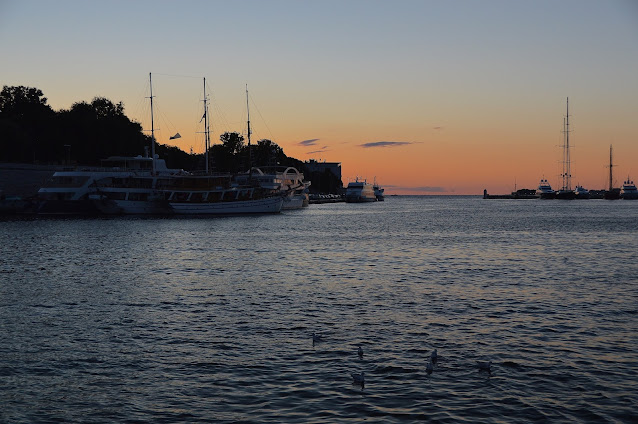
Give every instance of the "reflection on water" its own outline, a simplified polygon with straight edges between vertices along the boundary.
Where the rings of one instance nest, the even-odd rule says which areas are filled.
[[[318,205],[276,216],[172,219],[138,218],[8,220],[0,222],[3,259],[0,265],[0,422],[120,422],[124,421],[203,422],[217,421],[288,422],[396,421],[481,422],[637,421],[638,341],[636,335],[638,307],[638,202],[487,201],[472,197],[388,197],[384,203]],[[430,375],[425,371],[431,350],[437,347],[439,358]],[[364,371],[365,388],[352,384],[351,373]],[[479,372],[476,361],[492,360],[492,373]],[[322,333],[322,341],[312,345],[312,332]]]

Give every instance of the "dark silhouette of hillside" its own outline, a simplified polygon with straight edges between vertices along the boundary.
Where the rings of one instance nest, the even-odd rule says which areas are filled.
[[[122,101],[116,104],[103,97],[96,97],[89,103],[84,101],[75,103],[67,110],[54,111],[47,103],[47,99],[40,89],[21,86],[4,86],[0,94],[0,162],[26,163],[50,165],[99,165],[101,160],[111,156],[136,156],[144,153],[151,144],[150,136],[144,134],[140,124],[129,119],[125,114]],[[249,147],[239,132],[226,132],[220,136],[221,144],[214,144],[209,151],[209,169],[220,172],[238,172],[247,170],[251,166],[294,166],[312,181],[314,191],[335,192],[343,185],[335,176],[325,175],[310,176],[303,162],[286,156],[277,144],[266,138]],[[174,146],[156,144],[156,153],[166,161],[168,167],[192,171],[205,169],[204,154],[189,154]]]

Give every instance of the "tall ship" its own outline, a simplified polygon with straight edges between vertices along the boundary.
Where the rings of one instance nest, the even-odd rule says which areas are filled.
[[[354,182],[350,182],[347,187],[346,194],[345,198],[347,203],[357,203],[372,202],[377,201],[373,185],[366,182],[366,180],[360,181],[358,177],[357,177]]]
[[[627,200],[634,200],[638,199],[638,190],[636,186],[632,180],[628,177],[626,181],[624,181],[620,193],[620,198]]]
[[[603,195],[604,199],[611,200],[615,200],[620,199],[620,188],[613,188],[613,167],[614,167],[612,159],[612,151],[613,153],[612,145],[610,145],[609,166],[609,187],[607,191]]]
[[[562,162],[563,168],[561,176],[562,178],[562,187],[556,191],[555,198],[560,199],[575,199],[577,195],[575,191],[572,189],[571,182],[572,175],[571,174],[571,164],[569,138],[569,103],[567,97],[567,112],[564,120],[563,131],[564,136],[562,148],[563,148],[563,160]]]

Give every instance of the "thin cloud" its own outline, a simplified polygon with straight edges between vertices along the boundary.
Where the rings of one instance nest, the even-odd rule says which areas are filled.
[[[321,149],[309,152],[307,154],[323,153],[324,152],[329,151],[328,148],[328,146],[323,146]]]
[[[388,147],[396,147],[406,145],[415,144],[412,142],[406,142],[384,141],[380,141],[378,142],[373,142],[361,144],[360,146],[364,148],[375,148],[379,147],[383,148]]]
[[[304,140],[298,143],[298,145],[305,146],[312,146],[317,144],[315,143],[321,139],[315,138],[317,139],[314,139]]]
[[[404,190],[418,192],[426,192],[441,193],[448,192],[448,190],[443,187],[437,186],[421,186],[417,187],[396,187]]]

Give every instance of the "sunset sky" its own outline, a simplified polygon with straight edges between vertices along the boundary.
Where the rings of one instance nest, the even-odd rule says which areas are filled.
[[[62,1],[0,0],[0,85],[21,85],[40,88],[54,110],[70,108],[73,103],[100,96],[124,104],[126,114],[150,130],[148,74],[152,72],[158,142],[202,152],[203,76],[210,94],[213,141],[224,131],[246,131],[246,83],[249,87],[253,141],[269,137],[291,157],[341,162],[344,184],[358,176],[385,185],[387,194],[458,194],[507,193],[517,188],[535,188],[544,175],[556,189],[559,185],[563,120],[567,96],[570,106],[573,182],[594,190],[607,186],[610,143],[613,147],[617,187],[627,175],[638,181],[638,0],[443,1],[305,0],[267,1]],[[168,141],[178,131],[182,139]]]

